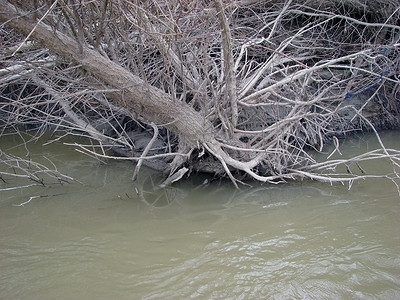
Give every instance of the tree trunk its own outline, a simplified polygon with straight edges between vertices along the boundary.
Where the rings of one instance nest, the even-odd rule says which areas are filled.
[[[117,105],[124,107],[142,116],[149,121],[167,128],[186,140],[192,147],[204,142],[214,139],[214,134],[210,123],[190,106],[180,101],[174,101],[170,95],[152,86],[108,58],[95,51],[60,32],[54,30],[48,26],[26,17],[28,13],[17,10],[5,0],[0,0],[0,21],[5,22],[25,35],[29,35],[36,41],[56,54],[80,64],[84,69],[102,81],[109,88],[120,90],[112,96]]]
[[[38,113],[36,123],[55,115],[54,127],[63,126],[69,131],[80,130],[106,145],[126,147],[132,160],[138,161],[137,172],[145,160],[164,158],[163,168],[170,173],[170,183],[195,169],[220,174],[225,172],[235,184],[243,178],[251,178],[265,182],[280,182],[297,177],[333,181],[350,181],[367,176],[350,173],[345,176],[329,173],[336,166],[369,158],[367,154],[355,160],[339,160],[321,165],[307,152],[311,149],[321,151],[327,141],[343,136],[346,132],[368,128],[375,131],[376,126],[399,126],[398,76],[400,59],[398,38],[400,30],[392,10],[398,6],[396,0],[385,0],[386,5],[369,10],[357,1],[339,0],[318,2],[305,0],[281,1],[160,1],[156,0],[142,1],[37,1],[12,4],[5,0],[0,0],[0,23],[22,33],[26,38],[0,69],[0,100],[1,113],[9,113],[9,120],[25,118],[24,114]],[[67,62],[75,64],[73,68],[55,65],[56,60],[45,53],[37,60],[35,51],[19,54],[17,50],[30,47],[27,40],[33,40]],[[22,97],[32,83],[43,91],[43,95]],[[7,86],[13,83],[23,87],[24,92],[12,94]],[[15,48],[15,40],[6,37],[3,30],[0,34],[10,48]],[[394,163],[393,155],[382,145],[382,153]],[[139,132],[144,126],[146,137],[138,141]],[[161,139],[163,151],[154,151]],[[100,129],[105,121],[109,131]],[[322,170],[329,171],[326,175],[319,175]]]

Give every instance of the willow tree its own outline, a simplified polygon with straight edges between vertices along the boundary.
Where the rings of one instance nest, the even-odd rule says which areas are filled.
[[[398,167],[399,152],[384,147],[356,158],[318,163],[308,154],[311,149],[321,151],[326,141],[333,141],[339,147],[339,138],[350,131],[394,127],[399,127],[399,47],[400,27],[398,23],[400,11],[396,0],[380,2],[367,0],[314,1],[310,0],[266,1],[249,0],[235,1],[215,1],[63,0],[10,1],[0,0],[0,13],[2,46],[0,111],[3,128],[25,125],[88,136],[98,142],[100,151],[78,144],[82,151],[102,157],[110,157],[106,148],[137,162],[134,179],[142,163],[169,174],[169,183],[192,171],[208,172],[228,176],[235,185],[243,179],[251,178],[264,182],[280,182],[289,179],[306,177],[326,181],[349,181],[370,176],[354,172],[350,165],[374,157],[387,157]],[[349,164],[349,173],[320,172],[333,169],[340,164]]]

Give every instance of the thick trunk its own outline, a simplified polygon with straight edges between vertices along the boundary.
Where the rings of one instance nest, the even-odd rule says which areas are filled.
[[[190,106],[180,101],[174,101],[172,97],[159,89],[148,84],[140,78],[108,58],[71,38],[61,32],[57,31],[42,23],[38,23],[25,16],[27,14],[17,10],[5,0],[0,0],[0,22],[5,22],[10,26],[26,35],[30,35],[32,39],[49,49],[54,53],[66,59],[76,62],[110,88],[121,90],[113,99],[117,105],[131,110],[140,115],[150,122],[166,127],[182,138],[183,137],[189,145],[194,146],[206,141],[213,139],[212,125],[201,115]]]
[[[322,150],[326,141],[348,132],[387,123],[398,126],[398,67],[400,58],[397,50],[399,26],[392,12],[396,5],[394,0],[384,0],[390,9],[364,11],[364,7],[353,1],[324,1],[327,7],[323,11],[318,3],[301,0],[269,2],[261,1],[188,1],[190,7],[170,1],[80,1],[43,1],[25,11],[12,1],[0,0],[0,24],[22,32],[29,39],[41,44],[66,61],[74,62],[91,76],[86,76],[65,66],[40,69],[35,51],[18,53],[0,70],[19,85],[24,93],[7,90],[10,81],[1,83],[5,107],[10,109],[10,119],[41,122],[65,128],[68,132],[85,131],[105,144],[117,147],[140,165],[145,160],[164,159],[162,170],[179,171],[170,181],[177,180],[189,170],[181,167],[189,156],[189,169],[219,173],[225,171],[235,184],[239,178],[253,178],[260,181],[284,181],[288,178],[305,177],[331,181],[349,181],[366,176],[354,174],[336,178],[330,172],[336,165],[347,164],[347,160],[339,160],[322,168],[307,151],[311,148]],[[32,78],[20,71],[16,80],[13,72],[20,64],[18,60],[25,61]],[[6,50],[15,47],[15,40],[4,37]],[[44,84],[37,83],[43,79],[49,87],[41,94]],[[31,85],[39,90],[39,95],[30,93]],[[318,175],[325,168],[329,175]],[[382,146],[385,156],[390,157],[389,152]],[[43,50],[40,58],[46,57],[47,50]],[[154,130],[147,131],[150,123]]]

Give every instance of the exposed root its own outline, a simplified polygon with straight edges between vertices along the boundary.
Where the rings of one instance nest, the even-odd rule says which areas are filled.
[[[349,160],[317,162],[309,155],[310,150],[322,151],[325,145],[333,141],[336,152],[340,152],[339,139],[352,131],[373,130],[379,140],[379,128],[400,128],[400,27],[398,23],[399,9],[397,1],[385,0],[383,6],[369,0],[367,7],[358,1],[231,1],[216,0],[210,3],[202,1],[96,1],[80,2],[79,11],[71,1],[36,1],[32,4],[26,3],[17,9],[4,0],[0,4],[0,36],[2,45],[0,68],[0,125],[2,130],[25,127],[34,128],[40,133],[50,128],[68,135],[87,136],[96,141],[100,152],[81,144],[76,146],[79,151],[101,158],[129,159],[137,162],[133,176],[134,180],[143,164],[169,174],[171,182],[195,171],[227,175],[235,186],[249,178],[263,182],[276,183],[299,178],[307,178],[330,182],[350,182],[376,175],[337,174],[325,172],[339,166],[385,156],[391,161],[396,178],[399,165],[399,153],[381,143],[381,153],[373,152]],[[23,37],[11,31],[8,25],[20,29],[24,20],[31,25]],[[54,43],[48,43],[39,35],[44,32],[55,35]],[[47,49],[31,42],[31,37],[40,40]],[[121,156],[112,156],[107,149],[113,150]],[[110,69],[106,70],[94,67],[102,64]],[[59,45],[73,48],[69,53]]]

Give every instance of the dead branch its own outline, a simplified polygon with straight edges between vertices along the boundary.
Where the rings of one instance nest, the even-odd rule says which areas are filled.
[[[381,143],[382,153],[371,153],[348,160],[328,160],[324,163],[316,162],[308,152],[312,150],[321,151],[327,143],[334,142],[336,152],[341,151],[338,138],[355,131],[373,130],[379,140],[379,128],[399,128],[400,105],[399,101],[400,31],[397,20],[399,9],[396,1],[386,0],[384,6],[370,0],[367,7],[356,1],[338,0],[321,2],[299,0],[271,2],[259,1],[148,1],[116,1],[82,2],[77,6],[70,1],[40,2],[33,11],[4,0],[0,0],[0,36],[4,45],[0,69],[0,124],[5,128],[35,125],[42,132],[50,128],[74,135],[90,137],[99,143],[95,151],[94,146],[76,145],[78,150],[100,158],[111,158],[106,148],[111,148],[127,159],[138,162],[134,178],[143,163],[169,173],[171,183],[180,170],[209,171],[228,176],[235,185],[246,179],[275,183],[304,177],[329,182],[345,181],[350,183],[374,174],[335,174],[329,170],[384,156],[390,160],[396,174],[399,154]],[[23,36],[5,34],[10,27],[21,32]],[[25,47],[31,40],[35,40],[34,46]]]
[[[7,182],[9,178],[25,179],[35,183],[31,184],[19,185],[15,187],[11,187],[0,189],[4,191],[12,189],[17,189],[29,187],[34,185],[43,186],[52,183],[56,183],[61,184],[76,181],[71,177],[63,174],[58,171],[54,164],[50,167],[34,161],[6,153],[0,148],[0,176],[3,181]]]

